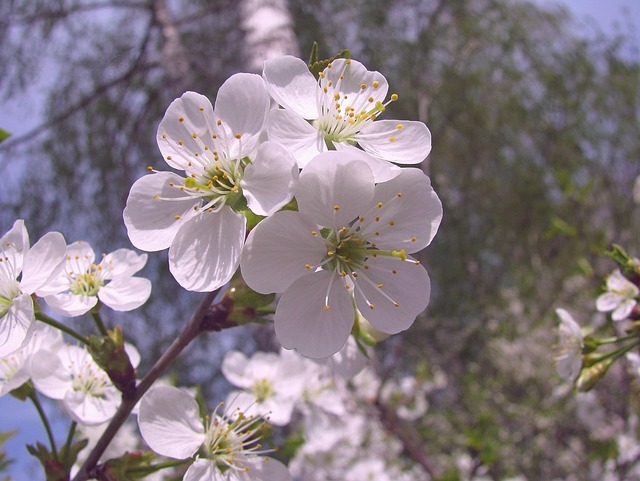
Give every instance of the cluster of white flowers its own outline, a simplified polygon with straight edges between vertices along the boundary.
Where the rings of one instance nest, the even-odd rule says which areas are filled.
[[[284,464],[268,456],[260,441],[265,423],[286,427],[294,419],[302,420],[305,442],[292,461],[293,474],[300,480],[412,479],[417,474],[394,462],[402,447],[388,438],[379,422],[372,422],[354,399],[355,375],[365,368],[365,344],[408,329],[430,301],[430,279],[424,266],[412,256],[430,244],[442,220],[442,206],[427,175],[417,167],[401,168],[398,164],[419,164],[431,152],[431,133],[422,122],[377,119],[398,95],[388,96],[387,79],[352,59],[335,59],[315,78],[303,61],[287,56],[265,62],[263,76],[245,73],[233,75],[220,88],[213,105],[205,96],[189,91],[171,103],[157,130],[157,144],[168,167],[181,173],[153,169],[133,184],[122,216],[133,246],[149,252],[167,249],[170,271],[181,286],[190,291],[211,292],[224,287],[239,270],[247,287],[261,294],[277,294],[273,328],[284,349],[278,353],[227,353],[221,371],[236,388],[212,414],[201,419],[201,409],[191,393],[174,387],[153,385],[139,404],[138,425],[145,443],[157,454],[185,462],[184,480],[287,481],[293,479]],[[46,233],[31,249],[25,224],[20,219],[0,240],[0,396],[27,385],[26,397],[39,393],[59,401],[73,421],[88,430],[103,430],[125,400],[136,395],[134,374],[140,357],[133,346],[125,345],[119,328],[108,332],[98,313],[103,306],[126,312],[142,306],[151,294],[151,282],[135,275],[146,263],[148,255],[121,248],[97,260],[93,248],[82,240],[68,245],[59,232]],[[408,379],[362,398],[379,397],[396,406],[404,419],[417,419],[428,409],[424,389]],[[91,314],[101,337],[90,339],[47,315],[45,306],[57,315],[71,317]],[[64,344],[61,330],[85,345]],[[312,461],[331,457],[339,449],[342,459]]]

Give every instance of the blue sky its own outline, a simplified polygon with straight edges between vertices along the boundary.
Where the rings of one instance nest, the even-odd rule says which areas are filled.
[[[545,6],[563,5],[568,8],[577,19],[576,27],[581,34],[587,35],[593,32],[594,26],[610,34],[620,29],[627,32],[629,26],[633,26],[637,40],[636,47],[640,49],[640,0],[536,0],[533,2]],[[10,396],[0,397],[0,431],[19,429],[20,433],[6,444],[8,455],[17,460],[10,471],[14,481],[28,480],[41,477],[33,463],[33,459],[26,452],[25,444],[33,444],[38,440],[42,441],[46,439],[41,424],[35,415],[32,405],[28,402],[20,402]],[[25,102],[32,106],[38,103],[38,99],[19,99],[11,104],[4,104],[0,109],[0,127],[17,134],[23,132],[36,125],[38,120],[33,114],[33,110],[24,108]],[[60,443],[64,435],[64,425],[58,427]],[[28,116],[19,112],[29,111]]]

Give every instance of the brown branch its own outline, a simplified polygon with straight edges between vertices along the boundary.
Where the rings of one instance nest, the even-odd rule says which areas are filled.
[[[158,360],[136,387],[134,396],[123,401],[103,434],[72,481],[86,481],[94,477],[93,471],[102,455],[115,435],[126,420],[141,397],[187,346],[204,331],[203,321],[209,312],[212,303],[218,291],[217,290],[205,295],[185,327],[181,333]]]

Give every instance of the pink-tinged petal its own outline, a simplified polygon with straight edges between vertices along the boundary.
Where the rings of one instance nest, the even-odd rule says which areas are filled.
[[[431,133],[423,122],[414,121],[377,120],[368,124],[354,138],[364,150],[373,155],[388,161],[400,164],[414,164],[422,162],[427,157],[431,150]]]
[[[601,312],[606,312],[614,310],[621,303],[623,298],[619,295],[611,292],[605,292],[599,296],[596,300],[596,309]]]
[[[331,66],[323,71],[325,77],[321,81],[321,86],[326,86],[330,89],[325,97],[325,102],[334,103],[334,93],[338,93],[342,99],[343,108],[347,105],[352,106],[355,112],[369,111],[377,102],[384,102],[388,91],[388,83],[384,76],[376,71],[368,71],[366,67],[356,60],[337,59],[331,62]],[[346,94],[347,98],[343,99]]]
[[[29,294],[21,294],[13,299],[9,308],[4,316],[0,317],[0,358],[9,355],[29,342],[35,328],[33,302]]]
[[[316,97],[319,88],[318,83],[307,67],[306,63],[297,57],[289,56],[283,56],[265,62],[264,66],[263,75],[268,90],[275,102],[305,119],[312,120],[318,117]]]
[[[158,251],[169,247],[180,227],[197,212],[193,209],[199,205],[200,201],[184,193],[180,188],[185,180],[174,173],[156,173],[144,176],[136,181],[132,186],[124,213],[124,221],[128,235],[133,245],[140,249],[148,251]]]
[[[299,177],[299,170],[296,160],[286,148],[274,141],[266,141],[260,145],[255,160],[246,167],[240,184],[249,207],[256,214],[266,216],[273,214],[289,202],[293,197]]]
[[[283,292],[295,281],[299,278],[310,273],[312,268],[319,265],[326,253],[326,247],[319,233],[313,234],[317,229],[317,225],[306,215],[291,211],[281,211],[261,221],[249,234],[242,257],[241,268],[243,278],[249,287],[258,292],[262,293]]]
[[[301,117],[290,111],[279,109],[274,109],[268,115],[266,128],[269,139],[280,143],[286,146],[296,159],[299,167],[304,168],[317,154],[327,151],[327,147],[325,143],[323,134]]]
[[[230,351],[225,356],[221,368],[222,373],[229,382],[234,385],[241,388],[251,388],[252,379],[248,377],[246,370],[249,361],[246,355],[239,351]]]
[[[248,458],[245,464],[248,469],[243,473],[239,473],[238,480],[241,481],[292,481],[292,477],[287,468],[284,464],[277,460],[272,458],[259,456],[253,456]]]
[[[140,270],[145,266],[148,257],[147,254],[138,254],[132,250],[123,248],[108,254],[102,259],[100,266],[103,272],[103,279],[113,279],[117,277],[127,277],[132,275]]]
[[[118,311],[129,311],[137,308],[144,304],[148,299],[150,295],[152,286],[148,279],[136,277],[120,277],[108,283],[98,291],[98,299],[112,309]]]
[[[197,403],[189,393],[171,386],[157,386],[151,388],[142,398],[139,409],[138,418],[138,423],[142,436],[151,449],[161,455],[176,459],[185,459],[195,454],[204,441],[205,437],[203,424],[199,416],[199,409]]]
[[[206,292],[212,291],[222,286],[229,281],[237,269],[239,264],[245,237],[246,227],[246,218],[227,207],[223,207],[219,212],[205,212],[187,222],[179,229],[169,250],[169,264],[171,273],[183,288],[191,291]]]
[[[392,180],[376,185],[374,199],[372,204],[373,208],[363,215],[365,219],[361,226],[361,235],[375,242],[379,249],[405,249],[407,253],[417,252],[430,244],[438,229],[443,215],[442,205],[431,185],[430,180],[420,169],[412,168],[403,168],[400,174]]]
[[[270,98],[263,80],[259,75],[247,73],[239,73],[232,76],[222,84],[217,94],[214,108],[215,116],[222,121],[223,125],[230,129],[233,135],[240,134],[242,143],[241,156],[246,155],[254,149],[259,135],[263,130],[270,107]]]
[[[386,182],[398,176],[402,170],[402,168],[389,162],[365,153],[361,150],[349,144],[343,143],[335,143],[336,150],[349,153],[356,152],[354,154],[366,162],[373,172],[374,182],[378,183],[382,182]]]
[[[66,249],[66,243],[63,236],[57,232],[49,232],[42,237],[25,255],[23,261],[22,278],[20,284],[21,291],[27,294],[31,294],[41,287],[51,278],[56,275],[63,269]]]
[[[295,349],[305,357],[320,358],[331,356],[342,348],[347,340],[354,322],[355,314],[350,295],[342,280],[333,272],[321,270],[303,277],[289,287],[278,302],[275,317],[275,332],[282,346],[288,349]]]
[[[632,299],[626,299],[621,302],[619,306],[613,311],[612,316],[612,320],[616,321],[620,321],[626,319],[631,313],[631,312],[638,302]]]
[[[377,329],[389,334],[394,334],[407,329],[412,325],[418,315],[427,307],[430,297],[430,280],[425,267],[408,258],[405,262],[398,259],[380,256],[369,258],[366,262],[368,269],[360,271],[355,292],[356,303],[363,316]]]
[[[157,136],[158,146],[167,164],[175,169],[192,171],[192,164],[200,165],[197,161],[205,155],[205,145],[213,144],[212,134],[216,131],[213,109],[209,100],[203,95],[193,92],[187,92],[171,103],[158,127]]]
[[[318,225],[338,229],[347,225],[370,207],[374,193],[374,184],[372,171],[366,163],[362,161],[355,152],[342,152],[332,151],[318,155],[305,168],[300,176],[298,190],[296,196],[300,212],[311,216]]]
[[[44,298],[48,306],[55,312],[60,315],[68,317],[73,317],[83,315],[91,309],[97,304],[98,298],[94,296],[77,295],[72,293],[61,293],[57,294],[44,296]]]

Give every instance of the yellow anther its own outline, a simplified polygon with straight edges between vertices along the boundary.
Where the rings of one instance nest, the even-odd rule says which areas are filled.
[[[312,232],[311,230],[311,234],[314,236],[318,235],[318,231],[313,230]]]
[[[394,226],[395,225],[395,221],[391,220],[389,223],[390,226]]]
[[[240,139],[241,137],[241,133],[237,133],[233,136],[237,139]]]
[[[392,269],[392,274],[397,275],[398,271],[394,269],[393,271]]]
[[[369,308],[372,310],[376,309],[375,308],[375,305],[373,304],[369,304]]]
[[[398,308],[399,307],[399,303],[395,302],[393,303],[394,305],[394,307]]]
[[[377,208],[380,208],[384,205],[380,202],[378,202],[376,205]]]
[[[216,123],[219,127],[222,123],[222,122],[219,118],[216,122]]]
[[[181,116],[178,118],[179,122],[182,122],[186,119],[182,116]]]
[[[351,59],[346,59],[345,62],[348,66],[349,65],[351,64]]]
[[[174,185],[174,182],[170,181],[172,182],[168,182],[170,183],[168,184],[170,187],[174,187],[175,183]]]
[[[361,89],[364,90],[367,88],[367,85],[364,83],[361,84]]]
[[[373,97],[369,97],[368,100],[369,103],[373,103],[375,99]]]
[[[373,88],[378,88],[379,86],[379,81],[375,80],[372,84]]]
[[[163,139],[166,139],[167,137],[166,133],[163,133],[162,136]]]
[[[375,216],[374,220],[377,222],[380,221],[380,216]]]
[[[168,155],[167,157],[166,155],[166,160],[172,160],[172,156]]]
[[[149,171],[153,171],[153,166],[149,165],[148,167],[147,165],[147,170]]]
[[[179,140],[178,143],[180,146],[184,145],[183,141],[181,140]]]
[[[413,237],[411,237],[410,241],[412,242],[416,242],[416,240],[417,240],[415,236]]]
[[[415,265],[419,265],[422,263],[418,260],[415,260],[414,263]]]
[[[365,218],[361,216],[361,217],[358,218],[359,222],[364,222],[365,220]]]
[[[187,164],[189,167],[192,166],[192,162],[190,161],[189,160]]]
[[[391,101],[397,101],[398,99],[398,95],[395,93],[391,95]]]
[[[335,93],[334,96],[334,100],[338,101],[340,99],[340,95],[339,93]],[[339,108],[339,105],[338,106]]]
[[[311,267],[311,264],[307,263],[306,265],[305,263],[305,268],[307,269],[311,269],[312,265]]]
[[[174,216],[175,220],[178,220],[182,217],[178,214],[177,214]]]
[[[403,129],[404,127],[404,125],[400,123],[396,125],[396,129],[399,130]]]
[[[382,288],[383,287],[383,283],[378,283],[377,286],[378,288]]]
[[[158,194],[154,194],[153,197],[153,199],[159,199],[159,195]]]
[[[205,145],[204,148],[205,151],[208,151],[209,150],[209,146],[207,145]]]
[[[403,196],[402,192],[399,192],[395,195],[399,198],[401,198]]]
[[[199,109],[200,111],[204,111],[205,110],[203,106],[200,106]]]
[[[389,136],[389,140],[390,142],[394,142],[396,141],[396,137],[395,136],[391,136],[390,138]]]
[[[329,305],[325,305],[324,308],[325,311],[328,311],[330,307]]]
[[[217,134],[215,133],[213,133],[212,136],[213,139],[217,139]]]
[[[340,206],[339,204],[335,204],[333,207],[334,211],[338,211],[340,210]]]

